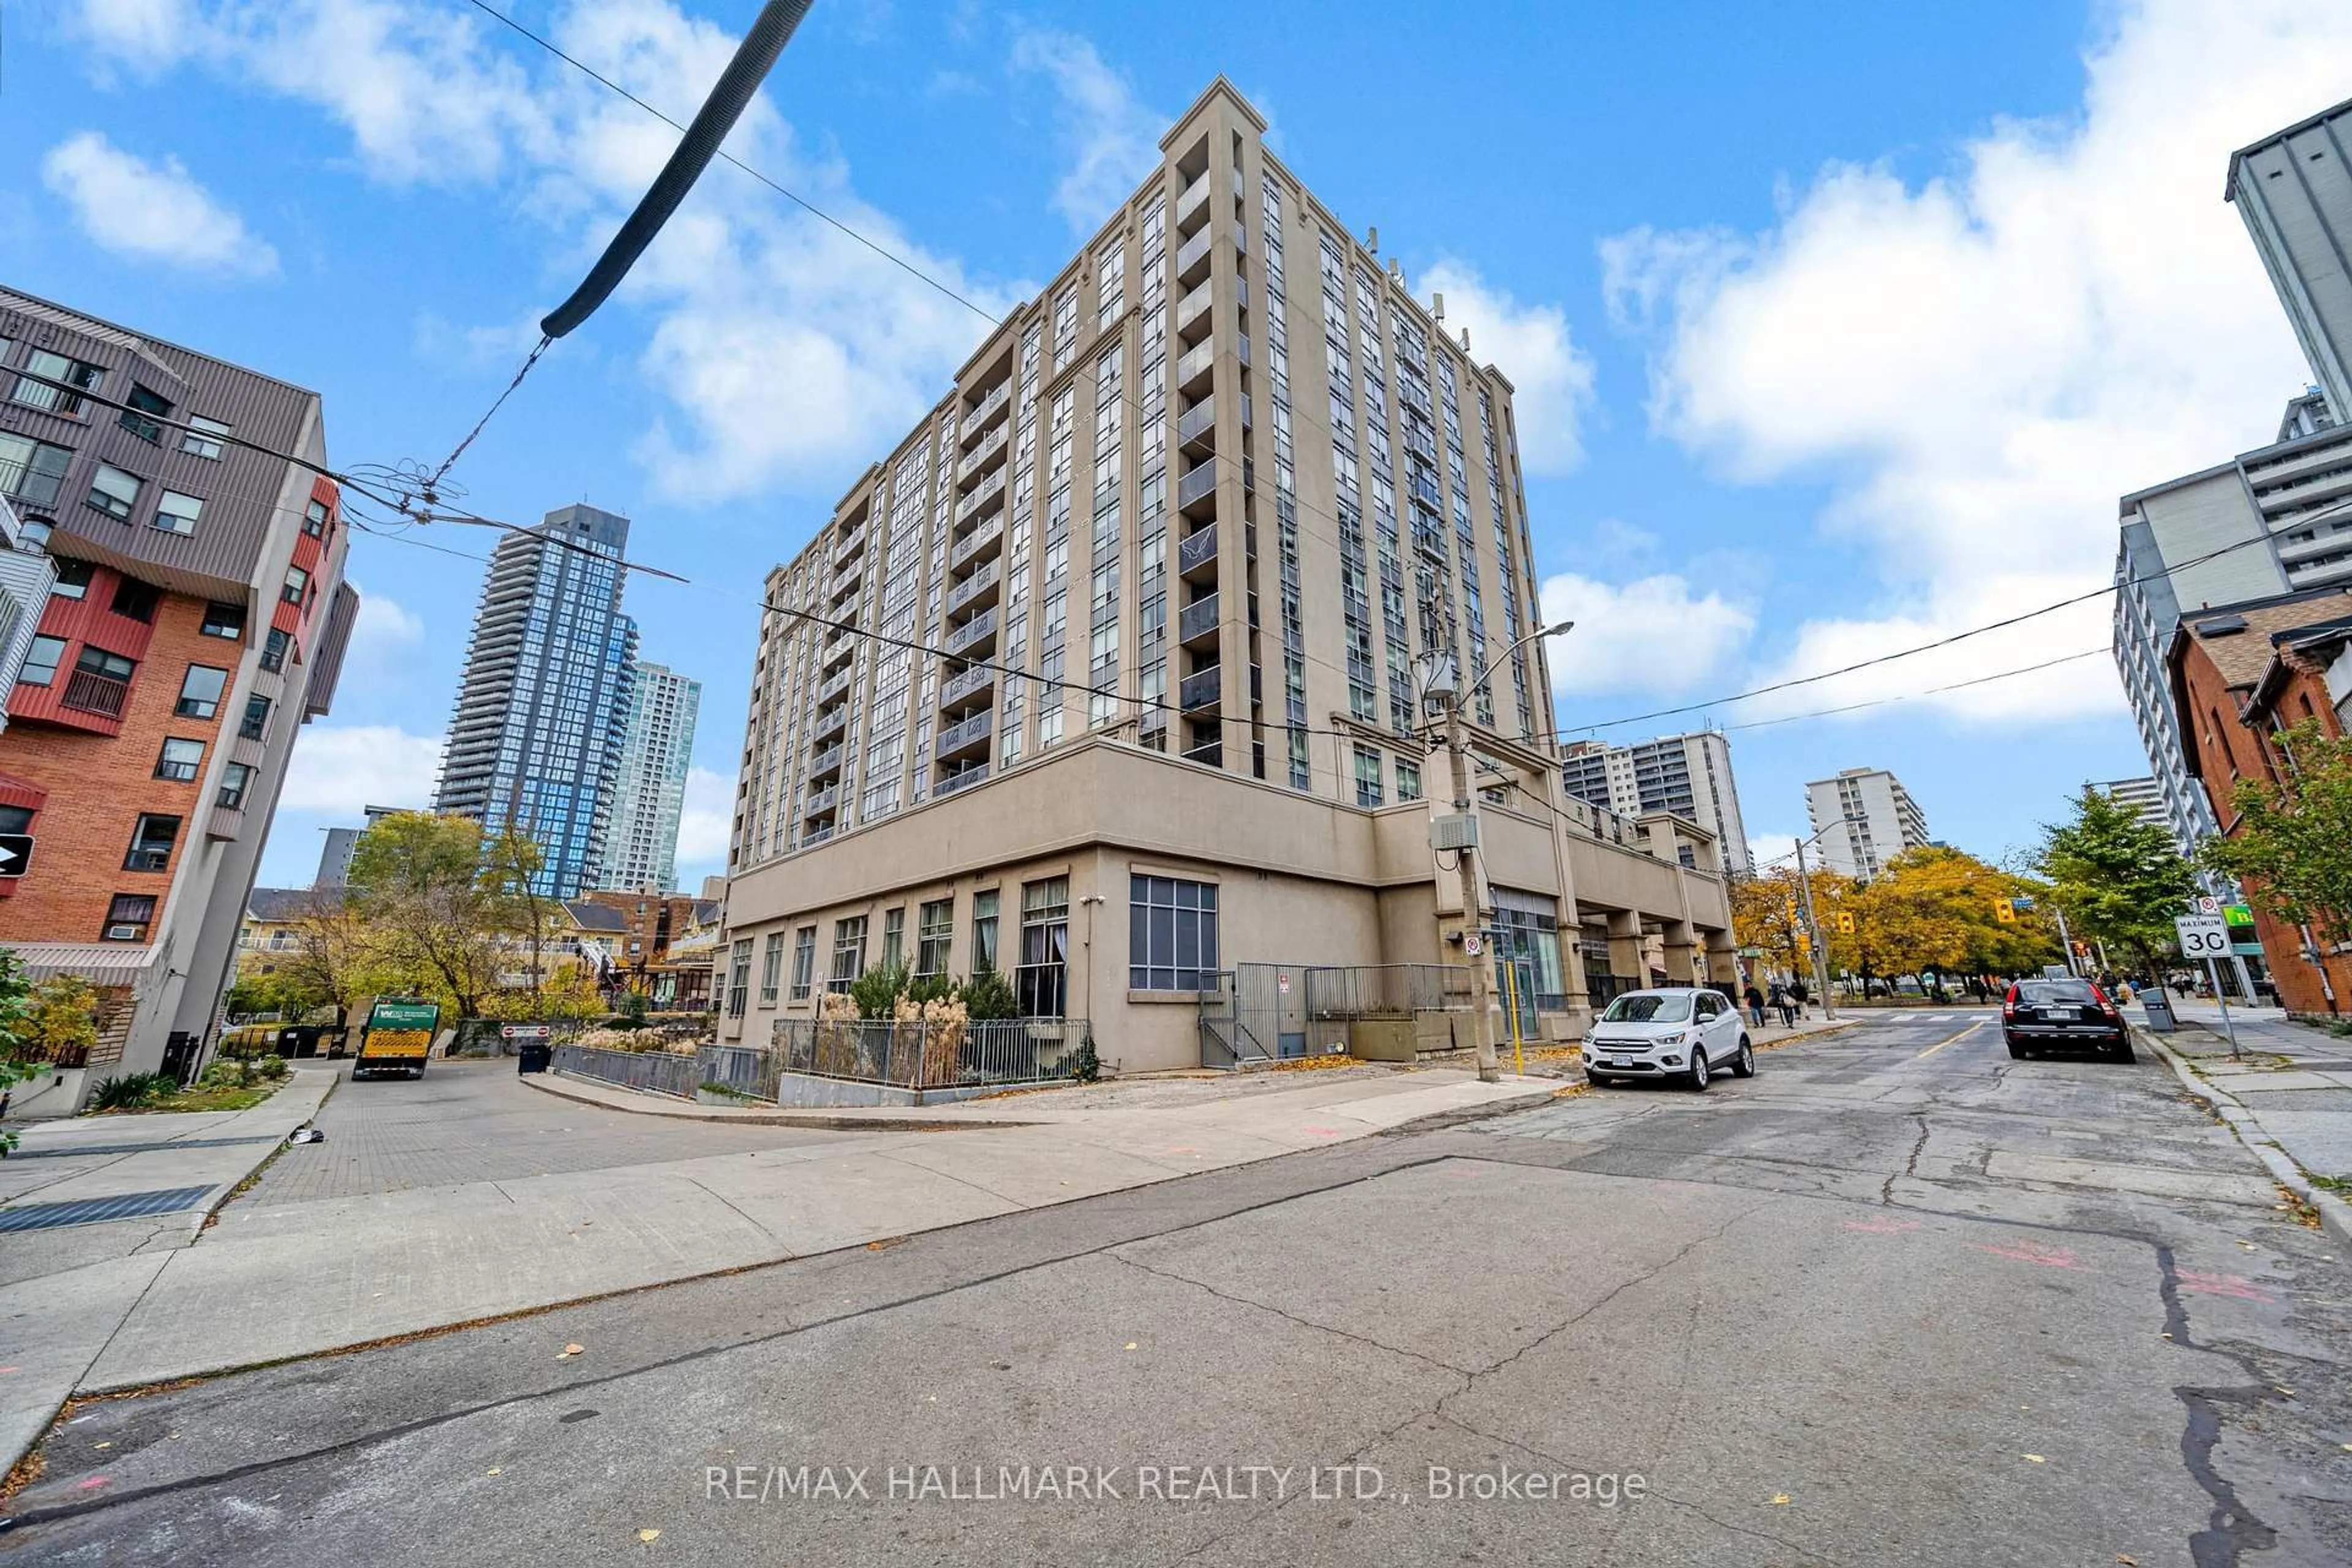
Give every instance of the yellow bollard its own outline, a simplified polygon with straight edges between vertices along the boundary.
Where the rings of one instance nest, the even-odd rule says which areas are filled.
[[[1524,1052],[1516,994],[1516,964],[1506,956],[1506,980],[1515,1058],[1515,1073],[1524,1078]]]

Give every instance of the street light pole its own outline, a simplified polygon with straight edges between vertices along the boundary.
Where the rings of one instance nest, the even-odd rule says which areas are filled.
[[[1836,1017],[1832,993],[1825,964],[1825,947],[1815,911],[1805,853],[1806,840],[1801,840],[1796,847],[1796,857],[1804,904],[1806,921],[1811,935],[1811,955],[1815,982],[1821,993],[1824,1020],[1834,1021]]]

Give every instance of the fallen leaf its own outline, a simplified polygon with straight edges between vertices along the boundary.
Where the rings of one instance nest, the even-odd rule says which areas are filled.
[[[486,1475],[492,1477],[501,1474],[501,1468],[494,1467],[489,1468],[486,1471]]]
[[[1769,1500],[1771,1506],[1787,1506],[1790,1504],[1791,1499],[1789,1494],[1774,1494]]]
[[[2276,1392],[2282,1395],[2293,1398],[2295,1391],[2290,1388],[2281,1386],[2276,1388]]]
[[[2137,1568],[2137,1560],[2127,1554],[2118,1553],[2116,1560],[2118,1564],[2124,1565],[2124,1568]]]
[[[638,1540],[642,1542],[649,1543],[657,1539],[662,1532],[657,1529],[641,1529],[637,1533]]]
[[[1131,1352],[1136,1351],[1139,1347],[1138,1342],[1128,1342],[1123,1348],[1125,1351]]]
[[[2026,1453],[2021,1456],[2028,1461],[2037,1464],[2042,1464],[2047,1462],[2044,1457],[2037,1454]]]
[[[112,1445],[110,1441],[101,1441],[95,1444],[94,1447],[98,1449],[103,1449],[110,1448]]]

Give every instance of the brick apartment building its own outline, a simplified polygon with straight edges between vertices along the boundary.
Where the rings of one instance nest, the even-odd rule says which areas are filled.
[[[30,834],[36,848],[22,876],[0,877],[0,937],[36,975],[79,973],[101,988],[101,1032],[89,1071],[189,1070],[203,1058],[237,952],[239,927],[299,724],[326,711],[358,602],[341,578],[348,543],[336,486],[314,471],[326,457],[318,395],[40,300],[0,289],[0,491],[54,560],[55,580],[5,706],[9,722],[0,737],[0,832]]]
[[[2342,737],[2352,711],[2352,588],[2328,588],[2200,610],[2186,616],[2170,647],[2169,672],[2189,773],[2203,784],[2225,837],[2239,830],[2232,793],[2239,779],[2281,779],[2292,769],[2279,733],[2308,720],[2316,720],[2330,736]],[[2312,932],[2277,920],[2263,910],[2258,889],[2250,889],[2258,938],[2283,1005],[2294,1014],[2333,1014],[2352,1007],[2352,944],[2326,945]]]
[[[713,942],[686,941],[716,927],[724,910],[719,900],[648,890],[599,889],[583,893],[575,902],[599,906],[618,913],[623,923],[614,943],[614,981],[644,994],[652,1009],[662,1011],[700,1011],[710,1007]]]

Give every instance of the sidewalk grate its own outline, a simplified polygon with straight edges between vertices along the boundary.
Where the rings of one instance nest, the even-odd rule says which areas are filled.
[[[274,1135],[97,1145],[47,1149],[19,1149],[8,1157],[13,1160],[98,1156],[280,1142],[282,1139]]]
[[[215,1187],[207,1184],[85,1199],[0,1208],[0,1233],[50,1229],[128,1218],[172,1214],[196,1207]]]

